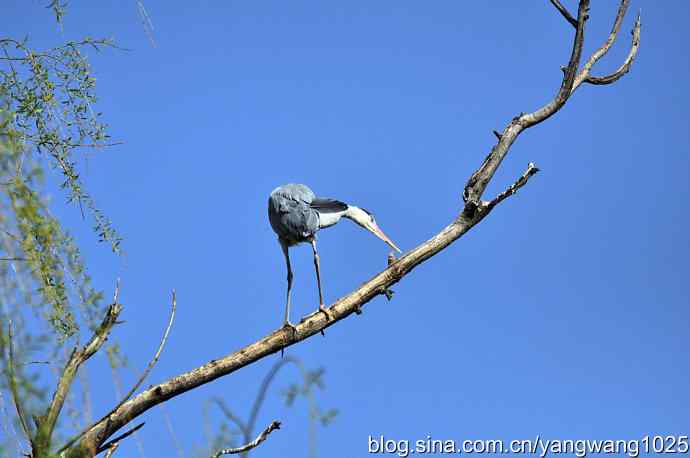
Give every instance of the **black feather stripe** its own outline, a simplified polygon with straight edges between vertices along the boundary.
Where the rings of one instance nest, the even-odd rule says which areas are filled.
[[[340,201],[334,199],[324,198],[314,198],[310,204],[310,207],[320,212],[327,213],[344,211],[348,209],[348,205]]]

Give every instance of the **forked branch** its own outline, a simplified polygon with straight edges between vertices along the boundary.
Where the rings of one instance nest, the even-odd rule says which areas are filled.
[[[596,85],[605,85],[613,83],[619,79],[629,71],[636,56],[639,48],[640,38],[641,19],[639,13],[638,15],[634,27],[631,33],[632,35],[632,43],[628,54],[622,65],[614,72],[608,75],[600,77],[587,75],[585,82]]]
[[[174,289],[172,294],[170,318],[158,348],[152,359],[136,383],[122,399],[110,412],[94,423],[88,426],[57,451],[59,453],[70,447],[84,435],[88,431],[100,422],[103,421],[123,404],[132,396],[145,380],[153,367],[158,361],[167,341],[174,319],[176,312],[176,295]]]
[[[575,28],[568,65],[564,69],[561,84],[553,99],[533,113],[522,113],[511,120],[501,133],[497,133],[497,142],[478,169],[469,178],[463,192],[464,208],[451,223],[433,237],[414,248],[398,259],[390,259],[388,267],[336,302],[328,308],[330,319],[319,313],[304,318],[294,330],[280,329],[245,347],[145,390],[121,405],[87,431],[78,443],[68,450],[67,457],[73,458],[93,455],[107,439],[134,419],[151,408],[183,393],[240,369],[314,335],[359,311],[363,305],[382,294],[408,274],[417,266],[447,247],[483,220],[500,203],[526,184],[538,170],[532,163],[523,175],[505,191],[489,201],[482,201],[482,195],[510,148],[521,132],[546,120],[562,108],[579,84],[585,81],[595,84],[607,84],[614,81],[628,70],[637,52],[639,45],[640,21],[636,22],[633,37],[633,45],[629,57],[620,69],[607,77],[589,77],[589,70],[609,49],[616,37],[629,0],[622,0],[609,38],[589,59],[579,72],[590,0],[579,0],[577,18],[572,21],[564,8],[558,9]],[[551,1],[558,8],[561,3]]]
[[[463,200],[476,208],[481,205],[481,196],[512,145],[522,131],[547,119],[558,111],[565,104],[571,93],[579,65],[584,39],[585,23],[588,18],[589,0],[580,0],[578,10],[577,25],[571,49],[571,53],[568,65],[564,69],[560,88],[552,100],[541,108],[531,113],[522,113],[514,118],[506,127],[500,135],[498,142],[487,156],[479,168],[470,177],[463,192]]]
[[[80,366],[93,356],[102,346],[106,341],[122,310],[122,306],[117,300],[117,288],[114,301],[108,308],[103,320],[88,342],[81,348],[75,347],[70,356],[61,374],[50,404],[44,415],[37,418],[38,430],[33,447],[38,450],[43,450],[50,446],[52,434],[70,388]]]

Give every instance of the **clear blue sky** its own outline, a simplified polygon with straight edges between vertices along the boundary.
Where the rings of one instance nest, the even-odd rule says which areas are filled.
[[[97,243],[75,207],[54,206],[79,236],[96,283],[110,294],[116,277],[121,277],[125,324],[115,331],[137,374],[155,351],[168,316],[170,289],[178,290],[178,315],[167,348],[147,383],[158,382],[250,343],[281,325],[285,284],[284,259],[266,218],[266,199],[273,187],[288,182],[307,182],[318,194],[365,206],[404,251],[435,234],[460,211],[462,186],[495,142],[491,129],[501,130],[514,115],[537,108],[555,94],[569,53],[572,29],[547,2],[280,1],[146,2],[158,47],[150,46],[133,2],[71,2],[62,34],[41,2],[12,1],[0,6],[5,35],[29,36],[38,48],[85,35],[111,36],[131,52],[105,51],[93,59],[103,113],[114,137],[126,144],[91,156],[82,173],[98,202],[124,236],[125,260],[117,259]],[[643,6],[642,48],[632,71],[612,87],[582,86],[559,114],[520,136],[486,194],[502,191],[533,160],[543,171],[464,238],[396,284],[393,302],[375,298],[364,312],[287,351],[312,367],[325,366],[327,390],[319,396],[321,406],[342,411],[333,424],[317,433],[320,456],[365,457],[368,434],[397,439],[462,439],[591,438],[636,439],[647,434],[690,434],[690,347],[688,202],[690,197],[688,2],[633,2],[616,46],[594,71],[601,74],[617,67],[627,52],[634,13]],[[384,267],[388,250],[384,244],[347,221],[319,235],[324,289],[329,304]],[[164,404],[185,451],[204,443],[203,402],[220,395],[242,415],[248,410],[260,379],[277,356]],[[304,407],[285,409],[278,392],[297,376],[288,369],[277,383],[258,422],[262,425],[279,418],[285,424],[254,456],[306,457],[307,425]],[[318,305],[310,248],[292,249],[295,277],[293,318],[313,311]],[[140,434],[147,458],[175,456],[160,408],[144,415],[147,424]],[[590,53],[607,37],[617,2],[593,2],[585,50]],[[114,403],[112,383],[103,355],[87,367],[100,414]],[[124,442],[121,457],[139,457],[134,441]],[[136,377],[124,374],[128,386]]]

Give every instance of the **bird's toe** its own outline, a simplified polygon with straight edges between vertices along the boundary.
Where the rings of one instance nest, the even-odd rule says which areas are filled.
[[[323,304],[322,303],[319,307],[319,311],[325,314],[327,320],[331,320],[333,318],[331,313],[329,309]]]
[[[297,329],[295,325],[294,325],[289,321],[285,321],[282,327],[284,329],[288,329],[292,332],[293,336],[297,333]]]

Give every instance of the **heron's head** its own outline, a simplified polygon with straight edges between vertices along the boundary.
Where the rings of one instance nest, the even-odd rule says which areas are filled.
[[[371,232],[386,243],[395,250],[400,253],[402,252],[395,244],[378,226],[373,215],[367,210],[354,206],[350,205],[344,216],[352,220],[359,225]]]

